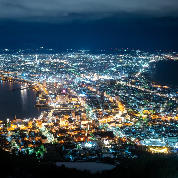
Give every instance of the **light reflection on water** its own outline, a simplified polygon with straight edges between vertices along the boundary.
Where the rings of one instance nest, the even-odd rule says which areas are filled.
[[[21,98],[23,109],[25,109],[26,102],[24,102],[28,100],[27,96],[28,98],[27,94],[27,90],[29,89],[23,89],[25,90],[20,90],[21,92]]]
[[[36,118],[40,115],[41,111],[45,110],[47,109],[38,109],[34,108],[35,103],[36,99],[36,91],[29,89],[20,90],[20,89],[13,91],[9,91],[15,89],[16,89],[21,87],[21,83],[16,81],[10,82],[1,80],[0,85],[0,120],[5,120],[8,118],[11,120],[15,118],[15,114],[17,116],[17,120],[19,117],[20,119],[29,118]]]

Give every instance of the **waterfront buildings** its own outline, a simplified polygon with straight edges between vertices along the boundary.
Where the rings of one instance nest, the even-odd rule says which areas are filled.
[[[11,153],[35,154],[39,158],[49,158],[51,153],[51,159],[81,160],[87,160],[108,157],[115,159],[120,156],[135,158],[138,156],[131,152],[136,148],[141,148],[152,152],[169,153],[173,152],[177,153],[178,137],[178,89],[167,86],[162,86],[150,80],[148,76],[151,72],[150,66],[155,62],[161,60],[177,60],[177,54],[151,54],[139,51],[132,51],[130,53],[120,52],[113,54],[93,54],[83,51],[71,52],[52,54],[38,54],[38,56],[31,54],[20,53],[16,54],[1,54],[0,59],[1,72],[2,80],[22,80],[37,90],[37,100],[36,107],[48,107],[48,112],[43,112],[37,119],[29,120],[18,119],[6,122],[1,121],[1,138],[2,142],[1,147]]]

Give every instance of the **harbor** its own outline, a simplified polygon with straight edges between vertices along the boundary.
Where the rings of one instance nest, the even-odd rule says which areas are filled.
[[[1,109],[0,116],[0,120],[6,121],[8,119],[13,120],[16,114],[16,116],[21,119],[28,118],[37,118],[42,113],[40,112],[48,109],[46,109],[41,107],[35,108],[37,96],[37,91],[39,91],[39,89],[37,86],[33,85],[29,86],[24,88],[25,84],[25,82],[22,82],[14,80],[10,81],[6,80],[0,80],[0,98],[1,96],[0,105]]]

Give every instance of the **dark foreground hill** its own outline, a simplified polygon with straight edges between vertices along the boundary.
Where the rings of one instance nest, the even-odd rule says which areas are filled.
[[[98,173],[92,174],[88,171],[78,171],[80,170],[66,168],[65,166],[57,167],[52,162],[48,163],[40,163],[35,158],[27,156],[20,156],[10,155],[6,152],[0,149],[0,177],[5,178],[5,177],[14,178],[46,178],[51,177],[49,178],[61,177],[66,176],[64,177],[91,178],[89,177],[96,178],[103,178],[107,177],[112,178],[118,177],[125,178],[135,177],[140,178],[138,177],[151,178],[149,177],[156,178],[160,177],[163,178],[171,178],[178,177],[178,155],[163,155],[151,154],[147,153],[143,155],[137,159],[120,159],[120,165],[116,166],[116,168],[110,171],[103,171],[102,173]]]

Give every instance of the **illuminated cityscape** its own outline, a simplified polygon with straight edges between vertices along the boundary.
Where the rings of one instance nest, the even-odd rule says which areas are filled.
[[[135,0],[84,0],[42,0],[21,1],[17,0],[0,0],[0,159],[1,178],[47,178],[52,177],[102,178],[115,177],[128,178],[132,177],[143,178],[178,178],[178,173],[178,56],[178,0],[151,0],[147,1]]]
[[[103,53],[93,54],[88,50],[68,51],[63,53],[51,54],[23,54],[23,51],[18,54],[1,54],[0,58],[1,74],[1,82],[12,82],[17,81],[21,82],[21,86],[20,90],[28,90],[29,87],[37,91],[37,94],[35,107],[39,108],[44,107],[49,110],[43,111],[38,118],[30,119],[16,118],[12,120],[1,121],[1,138],[4,138],[4,143],[0,146],[4,150],[17,155],[22,154],[36,154],[37,159],[48,159],[49,148],[54,154],[56,160],[61,161],[65,160],[72,161],[78,161],[93,160],[98,161],[102,158],[107,157],[113,158],[117,162],[117,157],[126,157],[132,159],[136,158],[140,156],[131,152],[138,147],[152,153],[177,153],[178,143],[177,137],[178,125],[178,89],[159,85],[145,76],[152,71],[150,65],[162,60],[178,60],[178,55],[174,52],[168,53],[152,54],[138,50],[130,50],[124,49],[118,54],[107,54]],[[62,155],[57,152],[58,149],[62,151]],[[14,89],[8,92],[14,92]]]

